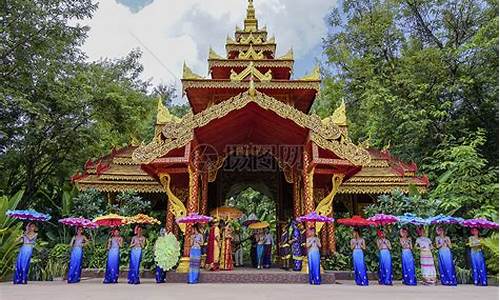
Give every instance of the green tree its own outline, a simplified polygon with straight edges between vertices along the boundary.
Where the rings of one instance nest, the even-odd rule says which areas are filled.
[[[369,0],[365,1],[343,0],[332,12],[329,19],[330,33],[324,40],[324,50],[327,60],[323,69],[326,78],[322,94],[314,108],[317,113],[323,116],[330,114],[343,97],[346,102],[351,136],[356,140],[368,139],[372,145],[380,148],[390,144],[392,152],[404,159],[418,162],[433,153],[436,146],[452,136],[462,136],[479,128],[484,128],[487,142],[478,149],[490,163],[496,165],[498,161],[498,4],[496,0],[434,0],[426,1],[404,0]]]
[[[478,131],[477,133],[466,138],[456,139],[451,139],[438,147],[433,156],[427,159],[423,167],[435,184],[429,196],[435,201],[436,206],[440,213],[459,216],[467,218],[484,217],[489,219],[498,220],[499,199],[498,196],[498,168],[489,165],[486,159],[479,153],[479,149],[486,141],[485,135],[483,131]]]
[[[80,48],[87,34],[88,28],[78,24],[79,20],[91,17],[97,6],[89,0],[73,1],[24,0],[7,2],[3,5],[0,32],[2,43],[0,50],[0,139],[0,167],[6,171],[0,182],[0,189],[9,194],[20,189],[25,189],[24,199],[30,199],[30,203],[23,200],[19,206],[46,207],[47,196],[53,200],[61,198],[63,182],[89,158],[96,158],[116,147],[126,144],[132,135],[141,136],[151,124],[154,117],[154,99],[147,94],[149,83],[138,79],[143,69],[139,62],[141,53],[135,50],[122,59],[107,60],[91,63],[85,62],[85,55]]]

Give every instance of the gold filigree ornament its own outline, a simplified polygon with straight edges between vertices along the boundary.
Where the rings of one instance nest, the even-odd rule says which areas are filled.
[[[187,145],[194,137],[194,129],[205,126],[212,121],[216,119],[221,118],[233,111],[241,109],[252,102],[264,109],[273,111],[282,118],[291,120],[301,127],[309,129],[311,138],[318,146],[331,151],[341,158],[347,160],[353,164],[359,166],[364,166],[370,162],[370,156],[368,151],[353,144],[349,138],[343,135],[341,129],[334,124],[330,123],[325,126],[317,115],[308,115],[274,98],[255,90],[255,96],[252,96],[249,91],[245,92],[214,105],[194,115],[190,114],[185,115],[178,123],[168,123],[164,126],[162,131],[163,137],[159,140],[154,140],[148,144],[139,146],[133,153],[132,158],[138,163],[146,164],[151,162],[156,159],[165,155],[172,150]]]
[[[320,70],[319,66],[316,66],[311,72],[303,77],[298,79],[298,80],[309,81],[319,81],[320,79]]]
[[[260,81],[271,81],[272,79],[272,74],[271,70],[269,70],[264,74],[261,73],[255,66],[253,62],[250,62],[250,63],[247,68],[246,68],[239,74],[232,70],[231,69],[230,80],[234,82],[238,82],[242,81],[248,77],[250,76],[259,80]]]
[[[339,126],[347,126],[346,108],[344,100],[342,100],[342,102],[340,106],[334,111],[332,115],[323,119],[322,122],[325,124],[331,123],[335,124]]]
[[[239,53],[238,57],[239,59],[248,60],[260,60],[264,59],[263,49],[258,52],[255,51],[252,45],[250,45],[250,46],[246,52],[240,50]]]
[[[242,44],[262,44],[263,42],[263,41],[260,36],[254,36],[253,33],[250,33],[246,38],[243,36],[240,38],[239,43]]]
[[[183,75],[182,79],[203,79],[203,77],[199,75],[194,73],[186,64],[184,61],[183,68]]]
[[[209,48],[209,52],[208,59],[211,60],[223,60],[224,58],[218,54],[210,47]]]

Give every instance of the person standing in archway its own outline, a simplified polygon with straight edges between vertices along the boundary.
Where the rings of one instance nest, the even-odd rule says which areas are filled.
[[[217,220],[211,223],[208,242],[207,249],[206,268],[212,271],[217,271],[219,267],[220,245],[219,247],[220,237],[219,223]]]
[[[282,268],[286,270],[289,270],[289,262],[291,249],[290,248],[290,238],[289,229],[290,225],[288,224],[282,224],[280,239],[279,249],[279,253],[281,260],[282,264]]]
[[[265,228],[264,243],[264,252],[263,267],[267,269],[271,267],[272,261],[272,250],[274,242],[274,240],[269,228]]]
[[[293,265],[293,271],[301,271],[302,267],[302,263],[303,255],[301,241],[302,240],[301,235],[300,228],[299,230],[298,224],[294,219],[292,222],[292,237],[290,241],[292,253]]]

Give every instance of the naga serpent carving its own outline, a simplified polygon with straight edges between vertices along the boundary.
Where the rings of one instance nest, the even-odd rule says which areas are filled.
[[[340,186],[343,180],[344,176],[343,174],[333,174],[332,177],[332,188],[329,194],[319,202],[316,211],[319,215],[325,216],[329,216],[332,213],[333,207],[332,208],[333,199],[339,189]],[[316,226],[316,233],[319,233],[324,223],[318,223]]]
[[[171,181],[171,176],[166,173],[161,173],[159,177],[162,185],[167,195],[168,201],[168,205],[170,210],[174,215],[176,219],[187,215],[187,210],[183,203],[172,191],[170,187]],[[186,226],[185,224],[178,224],[180,229],[184,234]]]

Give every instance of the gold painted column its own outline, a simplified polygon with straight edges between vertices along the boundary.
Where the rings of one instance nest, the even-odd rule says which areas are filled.
[[[326,228],[328,232],[328,242],[330,254],[331,255],[336,252],[336,246],[335,231],[335,227],[334,223],[330,223],[329,225],[328,223]]]
[[[174,214],[171,210],[168,203],[167,203],[166,222],[165,229],[167,233],[174,233],[174,226],[176,226],[175,222],[175,218]]]
[[[191,166],[188,166],[189,182],[189,193],[187,205],[187,214],[191,213],[198,212],[199,202],[199,172],[198,168],[199,164],[199,153],[195,151],[194,160]],[[184,246],[183,257],[189,257],[191,244],[190,240],[192,232],[192,224],[186,224],[186,230],[184,236]]]
[[[305,150],[303,153],[303,175],[302,173],[303,181],[303,197],[304,209],[303,213],[306,214],[311,213],[315,208],[313,196],[313,179],[314,169],[310,170],[310,160],[309,153]]]
[[[201,175],[201,197],[200,214],[207,215],[208,213],[208,173],[206,172]]]
[[[298,176],[294,174],[294,179],[292,187],[293,199],[293,217],[294,219],[300,216],[301,214],[301,206],[300,187],[300,176]]]

